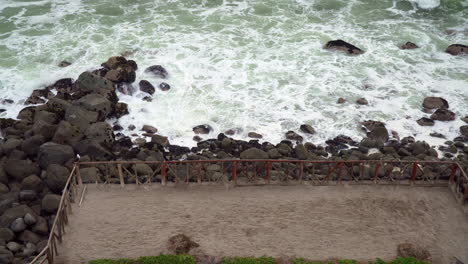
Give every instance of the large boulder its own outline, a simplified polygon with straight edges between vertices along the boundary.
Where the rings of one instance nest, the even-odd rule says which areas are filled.
[[[446,52],[452,55],[468,55],[468,46],[460,44],[452,44],[447,48],[445,52]]]
[[[69,122],[69,123],[77,128],[81,131],[85,131],[92,123],[97,122],[99,118],[99,114],[97,112],[89,111],[84,108],[80,106],[75,105],[71,105],[67,110],[65,114],[65,120]]]
[[[463,125],[465,126],[461,126],[460,129],[460,133],[464,136],[468,137],[468,125]]]
[[[113,114],[112,115],[117,118],[119,118],[125,115],[129,114],[128,106],[127,104],[122,102],[117,102],[119,103],[116,103]]]
[[[455,113],[447,109],[437,109],[431,116],[430,118],[433,120],[444,121],[450,121],[455,120]]]
[[[108,123],[104,122],[99,122],[91,125],[85,132],[85,137],[88,139],[98,143],[102,145],[109,146],[115,141],[115,136],[114,136],[112,128]]]
[[[56,131],[57,127],[57,125],[47,123],[41,120],[33,123],[32,131],[34,135],[40,135],[46,140],[51,140],[54,135]]]
[[[301,160],[305,160],[308,159],[309,154],[307,150],[304,146],[303,144],[297,144],[294,150],[295,150],[296,157]]]
[[[13,207],[6,210],[5,211],[0,217],[0,227],[9,227],[11,224],[15,219],[24,217],[27,213],[33,214],[34,216],[34,212],[32,209],[25,205],[18,205],[20,206]]]
[[[77,90],[84,93],[89,93],[98,92],[101,90],[114,90],[113,83],[105,78],[90,72],[83,72],[78,78],[75,84]]]
[[[268,159],[269,157],[268,153],[260,149],[256,148],[250,148],[240,153],[240,158],[243,159]]]
[[[35,115],[34,116],[34,122],[42,121],[46,123],[52,124],[56,124],[57,123],[59,118],[57,114],[52,112],[46,111],[36,111]]]
[[[12,252],[5,248],[1,247],[0,248],[0,263],[3,264],[9,264],[13,263],[14,259],[14,256]]]
[[[108,151],[105,147],[102,146],[97,142],[90,139],[84,139],[79,142],[76,147],[77,152],[82,156],[87,155],[93,159],[98,160],[108,160],[112,158],[113,157],[112,153]]]
[[[22,180],[20,187],[21,190],[33,190],[37,192],[41,192],[43,189],[44,185],[42,181],[42,179],[35,175],[31,175],[29,176],[28,176]]]
[[[8,242],[14,239],[14,235],[15,235],[13,231],[12,231],[8,228],[0,228],[0,240],[5,240],[3,241]]]
[[[137,164],[133,165],[133,170],[136,171],[138,175],[152,175],[153,171],[149,165],[145,164],[141,163],[143,164]]]
[[[389,139],[389,135],[384,123],[377,121],[373,121],[369,120],[369,121],[360,122],[366,130],[367,134],[367,137],[374,140],[378,140],[383,142],[387,142]]]
[[[63,115],[71,104],[69,102],[58,97],[54,97],[50,99],[46,104],[48,108],[48,111],[56,113],[60,115]]]
[[[213,129],[210,125],[204,124],[202,125],[200,125],[193,127],[193,132],[196,134],[206,134],[210,133]]]
[[[444,99],[440,97],[426,97],[423,102],[423,107],[427,109],[437,109],[441,108],[448,109],[449,107],[449,106],[448,102]]]
[[[38,161],[39,165],[42,169],[46,169],[51,164],[56,164],[63,165],[68,161],[75,158],[75,154],[72,147],[67,145],[63,145],[52,142],[48,142],[40,146],[38,156]],[[36,174],[37,173],[31,173],[27,175]]]
[[[343,51],[347,53],[352,55],[356,55],[364,53],[364,51],[357,47],[351,44],[339,39],[340,40],[334,40],[327,42],[327,43],[324,48],[330,50],[338,50]]]
[[[36,175],[40,174],[40,169],[38,165],[28,160],[7,160],[4,165],[4,169],[7,174],[12,178],[16,180],[21,182],[24,178],[28,177],[27,176],[35,174]]]
[[[39,148],[45,141],[44,137],[41,135],[35,135],[33,136],[28,138],[23,141],[21,145],[21,149],[26,155],[35,156],[36,156],[39,150]]]
[[[50,85],[47,87],[49,90],[53,90],[54,89],[58,92],[60,92],[71,93],[75,91],[74,86],[74,80],[71,78],[65,78],[63,79],[57,80],[54,84]]]
[[[166,69],[160,65],[154,65],[152,66],[151,66],[146,69],[145,68],[145,73],[150,73],[157,77],[164,79],[168,77],[169,74],[168,73]]]
[[[8,154],[15,149],[16,149],[22,144],[23,140],[15,138],[8,138],[4,144],[3,144],[2,148],[4,153]]]
[[[64,187],[70,174],[70,172],[66,167],[56,164],[52,164],[47,167],[46,175],[46,179],[45,181],[50,190],[58,194],[61,194]]]
[[[306,124],[304,124],[300,126],[300,130],[304,133],[311,134],[315,134],[316,132],[314,128],[310,125]]]
[[[66,121],[61,121],[58,125],[57,129],[52,139],[53,142],[60,144],[66,144],[72,146],[76,146],[76,145],[84,136],[84,134],[77,128]]]
[[[84,96],[77,101],[77,104],[81,106],[85,109],[89,111],[97,112],[99,116],[98,118],[101,120],[105,119],[112,111],[112,105],[110,101],[108,100],[103,96],[99,94],[93,93],[92,93],[85,96]]]
[[[34,244],[38,244],[36,243],[40,242],[41,238],[40,236],[29,230],[24,230],[23,232],[19,234],[18,239],[20,241],[24,243],[28,243],[29,242]]]
[[[293,140],[297,142],[302,142],[303,139],[304,138],[295,132],[293,131],[289,131],[285,133],[285,135],[286,139],[291,140]]]
[[[45,195],[41,203],[42,207],[42,211],[43,210],[48,213],[54,213],[56,212],[58,208],[60,203],[61,197],[60,195],[52,194],[49,194]]]
[[[146,80],[141,80],[139,83],[140,90],[143,92],[145,92],[151,95],[154,94],[155,90],[154,86],[148,81]]]
[[[129,65],[123,65],[119,67],[120,68],[110,70],[106,73],[105,78],[113,82],[119,83],[121,82],[130,83],[134,82],[136,78],[136,74],[132,67]]]
[[[42,235],[47,235],[49,230],[49,227],[45,218],[39,216],[37,217],[36,218],[36,223],[31,227],[31,231],[32,231],[35,233]]]
[[[170,144],[168,138],[160,135],[153,135],[151,141],[152,142],[164,147],[168,146]]]

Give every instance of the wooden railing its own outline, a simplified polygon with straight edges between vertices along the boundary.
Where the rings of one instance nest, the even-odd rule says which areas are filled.
[[[176,161],[117,161],[95,162],[80,162],[75,164],[63,190],[61,199],[46,247],[29,264],[54,264],[55,257],[58,253],[57,248],[57,243],[61,243],[68,219],[68,214],[72,210],[71,205],[83,190],[80,168],[87,167],[98,167],[102,174],[91,181],[98,184],[118,183],[122,186],[129,183],[140,185],[150,185],[154,183],[159,183],[164,186],[169,182],[188,183],[218,183],[222,181],[237,186],[247,185],[278,184],[338,185],[343,183],[350,184],[389,184],[419,186],[449,186],[458,201],[465,205],[468,199],[468,178],[464,170],[458,163],[446,161],[344,161],[272,160],[235,160],[198,160]],[[138,168],[138,164],[146,164],[145,168]]]

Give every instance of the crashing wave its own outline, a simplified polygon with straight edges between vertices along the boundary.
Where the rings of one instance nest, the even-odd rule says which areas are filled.
[[[410,0],[411,2],[416,4],[419,8],[424,9],[432,9],[438,7],[440,4],[440,0]]]

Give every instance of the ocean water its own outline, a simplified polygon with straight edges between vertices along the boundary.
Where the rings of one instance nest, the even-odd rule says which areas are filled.
[[[468,0],[192,0],[0,0],[0,99],[13,99],[16,103],[1,105],[8,111],[0,113],[1,117],[15,117],[30,92],[65,77],[77,78],[81,72],[96,68],[109,57],[131,51],[129,58],[138,62],[137,80],[146,79],[157,85],[163,81],[143,73],[146,67],[156,64],[163,65],[171,75],[167,81],[172,87],[168,92],[156,91],[153,102],[142,101],[143,93],[138,92],[132,96],[120,95],[120,100],[129,104],[131,114],[119,120],[124,127],[133,124],[139,127],[146,124],[155,126],[175,144],[194,145],[192,127],[201,124],[210,124],[214,130],[206,139],[230,128],[242,131],[234,138],[245,139],[248,132],[254,131],[264,135],[264,140],[276,143],[283,139],[286,131],[297,130],[303,122],[311,125],[318,131],[314,136],[303,135],[309,142],[320,143],[341,133],[358,140],[364,136],[358,122],[371,119],[385,122],[390,130],[395,131],[402,137],[410,135],[440,145],[444,140],[429,137],[430,132],[440,132],[450,139],[458,135],[458,129],[463,123],[459,118],[468,114],[468,56],[452,56],[443,52],[448,45],[455,43],[468,45]],[[424,96],[441,96],[448,100],[451,110],[458,114],[455,122],[436,122],[435,127],[420,127],[415,120],[427,115],[420,110]],[[365,50],[364,55],[352,56],[321,49],[331,39],[343,39]],[[422,48],[414,50],[401,50],[397,47],[407,41],[416,42]],[[370,102],[367,106],[356,105],[354,101],[362,96]],[[56,65],[63,60],[73,62],[71,66],[62,69]],[[336,104],[340,96],[349,101],[342,105]],[[447,29],[456,30],[456,34],[447,34]]]

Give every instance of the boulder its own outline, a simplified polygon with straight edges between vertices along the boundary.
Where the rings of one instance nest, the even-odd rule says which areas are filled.
[[[285,135],[286,139],[291,140],[293,140],[297,142],[302,142],[303,138],[303,137],[297,134],[297,133],[293,131],[289,131],[285,133]]]
[[[77,152],[82,156],[87,155],[91,158],[93,159],[100,160],[108,160],[113,158],[113,157],[112,153],[108,151],[105,147],[101,146],[98,142],[90,139],[84,139],[79,142],[76,147]]]
[[[63,115],[70,106],[71,105],[70,102],[67,101],[57,97],[54,97],[50,99],[49,100],[46,104],[48,111],[59,114],[59,115]]]
[[[418,46],[414,43],[410,42],[407,42],[401,46],[400,47],[400,48],[405,50],[406,49],[416,49],[420,47]]]
[[[31,231],[32,231],[35,233],[42,235],[48,235],[49,229],[49,227],[45,218],[39,216],[37,217],[36,218],[36,223],[31,227]]]
[[[444,121],[450,121],[455,120],[455,113],[447,109],[437,109],[431,116],[430,118],[433,120]]]
[[[60,203],[61,197],[60,195],[52,194],[49,194],[45,195],[41,203],[42,207],[42,211],[43,210],[48,213],[54,213],[56,212],[58,208]]]
[[[21,244],[17,243],[12,241],[13,242],[9,242],[6,246],[11,252],[16,252],[20,251],[23,247]]]
[[[168,73],[166,69],[160,65],[154,65],[152,66],[151,66],[146,69],[145,68],[145,73],[150,73],[159,78],[160,78],[164,79],[168,77]]]
[[[21,217],[20,217],[16,219],[11,223],[10,228],[13,232],[18,233],[24,231],[27,227],[25,223],[24,224],[24,219]]]
[[[46,141],[52,139],[56,131],[57,127],[57,125],[50,124],[45,122],[41,120],[34,122],[32,129],[33,135],[41,135]]]
[[[155,91],[155,89],[154,87],[149,81],[145,80],[141,80],[139,83],[140,91],[145,92],[151,95],[153,95]]]
[[[346,99],[340,97],[339,99],[338,97],[337,104],[342,104],[346,102]]]
[[[296,157],[301,160],[305,160],[308,159],[308,154],[309,154],[307,150],[304,146],[303,144],[297,144],[294,150],[295,150]]]
[[[99,115],[97,112],[89,111],[80,106],[75,105],[71,105],[67,110],[65,114],[65,120],[69,122],[69,123],[77,128],[81,131],[85,131],[90,125],[91,124],[98,121],[99,119]]]
[[[281,155],[277,149],[275,148],[268,150],[267,152],[270,159],[277,159],[281,157]]]
[[[0,195],[6,193],[8,193],[10,191],[7,185],[4,184],[0,182]]]
[[[464,136],[468,137],[468,125],[463,125],[465,126],[461,126],[460,129],[460,133]]]
[[[20,206],[13,207],[6,210],[5,211],[0,217],[0,227],[9,227],[11,224],[15,219],[24,217],[26,213],[29,213],[34,214],[33,210],[27,206],[25,205],[18,205]]]
[[[85,132],[85,136],[87,140],[88,139],[98,143],[101,145],[106,146],[110,146],[114,143],[115,139],[115,137],[112,128],[108,123],[104,122],[93,123]]]
[[[463,117],[460,119],[466,123],[468,123],[468,116],[464,116],[466,117]]]
[[[21,110],[20,111],[17,116],[17,119],[24,120],[28,120],[32,121],[34,118],[34,117],[36,110],[37,107],[35,106],[28,106],[30,107],[26,107]]]
[[[427,118],[424,117],[419,119],[418,118],[417,123],[421,126],[432,126],[436,123],[431,119]]]
[[[21,190],[33,190],[37,192],[41,192],[44,186],[42,179],[35,175],[30,175],[23,179],[20,186]]]
[[[460,44],[453,44],[449,46],[448,47],[445,51],[446,52],[452,55],[468,55],[468,46]]]
[[[200,125],[193,127],[193,132],[196,134],[206,134],[210,133],[213,129],[212,127],[206,124],[202,125]]]
[[[105,78],[90,72],[83,72],[78,78],[75,84],[77,90],[84,93],[91,93],[96,92],[101,93],[98,91],[105,90],[114,91],[113,83]]]
[[[127,104],[122,102],[117,102],[114,109],[114,113],[112,115],[117,118],[119,118],[125,115],[129,114],[128,106]]]
[[[136,171],[138,175],[152,175],[153,171],[149,165],[141,163],[142,164],[136,164],[132,166],[134,171]]]
[[[448,109],[449,107],[449,106],[448,102],[444,99],[440,97],[426,97],[423,102],[423,107],[427,109],[440,109],[438,108]]]
[[[360,98],[356,100],[356,103],[360,105],[367,105],[369,104],[367,100],[368,99],[362,98]]]
[[[119,83],[121,82],[130,83],[134,82],[136,78],[136,74],[133,68],[129,65],[120,65],[118,68],[109,70],[105,75],[104,77],[109,80],[113,82]]]
[[[257,139],[261,139],[263,136],[261,134],[254,132],[249,132],[248,135],[248,137]]]
[[[300,126],[300,130],[304,133],[310,134],[314,134],[316,133],[315,129],[311,126],[307,124],[304,124]]]
[[[354,55],[358,55],[364,53],[364,51],[357,47],[340,39],[338,40],[334,40],[327,42],[327,43],[324,48],[330,50],[338,50],[343,51],[349,54]]]
[[[98,118],[99,120],[103,120],[108,116],[109,116],[112,111],[112,103],[106,98],[100,94],[92,93],[87,95],[86,95],[81,98],[77,101],[77,104],[87,110],[90,111],[98,113]]]
[[[243,159],[267,159],[269,158],[268,154],[264,151],[260,149],[256,148],[250,148],[240,153],[240,158]]]
[[[152,126],[148,125],[144,125],[142,128],[142,131],[145,131],[147,133],[153,134],[157,133],[158,129]]]
[[[23,190],[19,192],[19,200],[24,202],[25,201],[27,202],[36,200],[37,196],[38,196],[36,191],[32,190]]]
[[[167,91],[170,90],[171,86],[168,84],[164,82],[161,82],[158,87],[159,87],[159,89],[163,91]]]
[[[21,150],[27,155],[32,156],[36,156],[39,150],[39,148],[45,141],[44,137],[41,135],[35,135],[33,136],[28,138],[23,141],[21,145]]]
[[[36,224],[37,220],[35,216],[29,213],[26,213],[24,217],[24,223],[29,226],[32,225]]]
[[[15,235],[13,231],[12,231],[8,228],[0,228],[0,240],[4,240],[4,241],[8,242],[12,240],[13,240]]]
[[[60,144],[64,144],[72,146],[76,146],[76,145],[84,136],[84,134],[77,128],[66,121],[61,121],[58,125],[57,129],[52,139],[53,142]]]
[[[75,81],[71,78],[66,78],[58,80],[53,84],[46,87],[50,90],[52,90],[54,89],[58,92],[71,93],[75,91],[74,82]]]
[[[13,206],[19,203],[19,199],[18,194],[17,192],[7,192],[9,193],[1,194],[0,195],[0,215],[1,215]],[[1,228],[1,224],[0,226]]]
[[[3,183],[7,184],[8,182],[8,176],[5,171],[3,167],[3,164],[0,164],[0,182]]]
[[[13,263],[14,259],[14,256],[12,252],[5,248],[1,247],[0,248],[0,263],[3,264],[9,264]]]
[[[38,243],[41,239],[40,236],[29,230],[24,230],[23,232],[19,234],[18,239],[20,241],[24,243],[30,242],[34,244]]]
[[[48,142],[40,146],[38,156],[38,160],[39,166],[43,169],[47,169],[50,164],[56,164],[63,165],[68,161],[75,158],[75,154],[72,147],[67,145],[63,145],[52,142]],[[28,175],[34,174],[38,175],[38,173],[29,173]]]
[[[128,64],[128,62],[126,58],[122,56],[115,56],[111,57],[104,63],[100,65],[110,70],[119,68],[120,66]]]
[[[3,144],[2,148],[4,153],[8,154],[12,151],[22,145],[23,140],[15,138],[8,138],[4,144]]]
[[[42,121],[49,124],[55,124],[57,123],[59,118],[57,114],[52,112],[46,111],[36,111],[34,117],[34,122]]]
[[[37,164],[32,162],[28,160],[7,160],[4,165],[4,169],[7,174],[12,178],[20,182],[25,178],[30,175],[34,175],[33,174],[37,175],[40,173],[40,169]]]
[[[66,167],[56,164],[52,164],[47,167],[46,175],[46,179],[45,181],[50,190],[58,194],[61,194],[64,187],[70,174],[70,172]]]
[[[374,140],[379,140],[383,142],[387,142],[389,139],[389,135],[384,123],[378,121],[374,121],[368,120],[370,121],[365,121],[360,123],[363,125],[367,132],[367,137]]]

